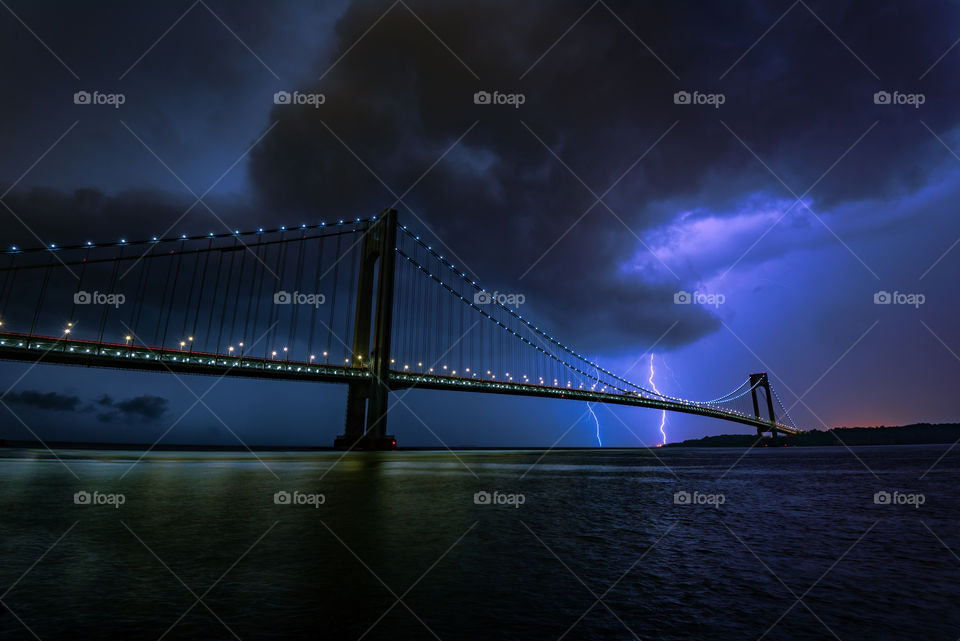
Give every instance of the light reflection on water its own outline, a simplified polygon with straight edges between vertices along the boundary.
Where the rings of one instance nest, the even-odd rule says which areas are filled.
[[[357,639],[410,588],[365,639],[427,639],[476,639],[478,629],[497,639],[558,639],[610,586],[615,585],[569,634],[572,639],[633,638],[682,639],[758,638],[814,583],[803,603],[795,606],[767,635],[768,639],[832,639],[828,627],[842,639],[954,639],[960,620],[954,601],[960,592],[960,564],[937,539],[960,552],[957,486],[960,455],[951,452],[923,480],[919,479],[947,446],[855,448],[861,462],[844,448],[782,448],[749,452],[736,449],[504,451],[420,451],[342,455],[335,452],[159,452],[111,451],[65,450],[56,452],[0,449],[0,592],[9,609],[0,609],[0,639],[33,639],[24,623],[42,639],[97,637],[158,639],[204,592],[210,592],[169,631],[165,639],[232,638],[287,638]],[[925,495],[922,508],[874,504],[872,495],[880,489]],[[522,507],[474,504],[479,491],[525,495]],[[675,491],[725,496],[721,507],[674,504]],[[320,507],[274,503],[278,491],[324,495]],[[75,492],[124,495],[122,506],[74,504]]]

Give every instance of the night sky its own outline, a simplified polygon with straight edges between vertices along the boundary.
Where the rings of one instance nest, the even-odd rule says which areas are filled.
[[[645,383],[652,351],[660,391],[694,399],[719,397],[755,371],[766,371],[797,425],[807,428],[955,421],[960,345],[956,275],[960,266],[960,130],[960,5],[954,2],[595,2],[289,2],[33,3],[15,0],[0,7],[0,141],[1,242],[23,246],[224,231],[372,215],[388,207],[490,290],[524,294],[523,315],[613,371]],[[216,379],[2,363],[0,389],[6,391],[0,437],[145,442],[247,444],[330,445],[344,423],[344,386],[224,379],[196,403]],[[389,430],[405,445],[595,445],[595,427],[583,403],[416,391],[390,414]],[[659,411],[595,407],[605,446],[638,446],[658,442]],[[748,427],[703,418],[669,415],[668,440],[749,431]],[[324,95],[323,104],[274,104],[279,91]],[[874,304],[877,292],[924,295],[921,305]],[[74,103],[79,91],[123,95],[123,105]],[[674,304],[680,290],[720,296],[722,305]],[[475,104],[481,92],[522,95],[522,104]]]

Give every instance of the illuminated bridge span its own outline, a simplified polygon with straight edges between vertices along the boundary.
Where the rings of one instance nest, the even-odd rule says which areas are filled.
[[[10,247],[0,257],[0,359],[211,375],[347,383],[348,389],[345,430],[335,443],[339,448],[392,449],[397,442],[386,430],[389,392],[410,387],[558,398],[644,407],[714,417],[755,427],[758,435],[799,432],[771,387],[766,373],[753,374],[727,394],[700,402],[657,393],[603,368],[497,300],[443,256],[397,222],[397,213],[390,209],[379,217],[231,233],[33,248]]]

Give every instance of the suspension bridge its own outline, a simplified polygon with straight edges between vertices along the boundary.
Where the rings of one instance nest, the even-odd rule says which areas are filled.
[[[758,436],[799,433],[764,373],[752,373],[732,391],[710,400],[694,401],[658,393],[605,369],[504,304],[398,221],[396,211],[388,210],[377,217],[224,233],[24,248],[13,246],[0,253],[0,359],[150,371],[338,383],[348,385],[345,427],[334,446],[344,449],[395,449],[396,438],[386,432],[389,393],[410,387],[565,399],[642,407],[712,417],[754,427]]]

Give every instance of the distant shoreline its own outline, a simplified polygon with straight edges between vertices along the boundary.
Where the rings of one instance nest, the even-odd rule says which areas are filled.
[[[960,424],[955,423],[939,424],[919,423],[903,426],[853,427],[839,427],[826,430],[813,430],[794,435],[765,436],[761,439],[755,435],[725,435],[709,436],[698,439],[691,439],[676,443],[669,443],[664,447],[752,447],[756,445],[771,446],[795,446],[806,447],[810,446],[863,445],[909,445],[932,444],[952,444],[960,440]]]
[[[712,447],[748,448],[758,446],[833,446],[952,444],[960,441],[960,423],[934,424],[920,423],[902,426],[856,427],[838,427],[823,431],[814,430],[791,436],[764,437],[760,440],[756,435],[746,434],[718,435],[665,444],[667,448]],[[339,451],[327,446],[261,445],[236,445],[150,444],[88,442],[5,440],[0,438],[0,448],[16,449],[102,450],[177,452],[195,451],[214,452],[328,452]],[[456,445],[449,448],[455,450],[493,450],[513,451],[522,450],[541,451],[547,449],[556,450],[611,449],[655,449],[649,446],[600,448],[578,447],[497,446],[470,446]],[[404,451],[447,451],[445,446],[398,448]]]

